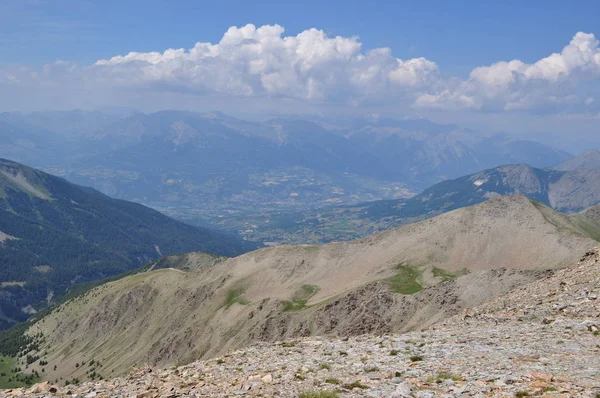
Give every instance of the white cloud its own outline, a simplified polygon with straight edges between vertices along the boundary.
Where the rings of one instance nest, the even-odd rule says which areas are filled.
[[[102,69],[104,76],[129,76],[128,84],[160,83],[205,91],[247,96],[254,95],[277,96],[309,100],[326,100],[352,102],[367,98],[382,98],[393,94],[393,90],[411,90],[423,87],[440,77],[435,63],[423,58],[404,60],[393,57],[389,48],[378,48],[365,53],[361,52],[362,46],[357,37],[329,37],[323,30],[312,29],[306,30],[295,36],[283,36],[284,28],[278,25],[266,25],[258,28],[250,24],[240,28],[232,26],[217,44],[198,42],[191,50],[171,49],[161,53],[131,53],[96,62],[94,67]]]
[[[503,61],[487,66],[476,67],[470,74],[468,79],[460,83],[453,89],[435,93],[426,93],[417,98],[414,106],[424,108],[447,109],[465,108],[511,110],[534,109],[557,104],[582,105],[591,105],[589,98],[581,98],[573,93],[582,82],[600,77],[600,51],[599,42],[593,34],[578,32],[561,53],[555,53],[532,64],[527,64],[519,60]]]
[[[411,108],[436,110],[503,111],[546,111],[598,112],[598,102],[593,99],[599,86],[590,88],[583,84],[600,77],[600,44],[593,34],[578,32],[563,50],[530,64],[520,60],[504,61],[474,68],[465,79],[443,75],[434,61],[423,58],[401,59],[394,56],[390,48],[364,49],[358,37],[329,36],[324,31],[312,28],[286,37],[284,28],[278,25],[255,26],[250,24],[242,27],[230,27],[217,43],[199,42],[189,49],[168,49],[162,52],[134,52],[100,60],[88,66],[59,61],[39,69],[21,67],[0,71],[0,87],[36,89],[43,87],[48,96],[52,87],[71,102],[75,102],[78,95],[94,95],[103,90],[105,98],[144,93],[196,96],[207,101],[212,97],[244,99],[302,104],[309,106],[363,106],[371,111],[381,108],[404,110]]]

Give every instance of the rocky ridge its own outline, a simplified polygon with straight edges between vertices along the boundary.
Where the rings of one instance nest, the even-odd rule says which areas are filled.
[[[133,366],[149,365],[160,368],[216,357],[259,341],[275,342],[299,337],[378,335],[411,331],[425,328],[466,308],[472,308],[545,275],[546,269],[556,269],[575,263],[580,255],[598,244],[587,231],[600,231],[599,223],[562,215],[522,197],[500,197],[484,203],[356,241],[317,246],[281,246],[264,249],[212,264],[215,258],[194,254],[175,257],[164,261],[165,268],[137,274],[97,287],[67,302],[29,327],[27,335],[40,341],[37,351],[26,354],[38,356],[41,360],[30,365],[27,371],[43,373],[44,380],[90,379],[89,367],[77,367],[78,363],[100,360],[103,365],[94,376],[115,377],[127,374]],[[23,369],[27,364],[27,356],[22,354],[18,360]]]
[[[81,385],[55,386],[45,382],[28,389],[7,390],[0,393],[0,397],[28,396],[33,397],[67,396],[76,397],[233,397],[238,396],[297,397],[306,392],[330,391],[332,397],[396,397],[515,396],[598,397],[600,393],[600,306],[600,249],[596,248],[585,255],[577,265],[556,271],[543,278],[440,323],[425,331],[396,335],[364,336],[336,339],[315,337],[278,342],[273,344],[257,343],[243,350],[231,352],[221,357],[162,370],[143,367],[135,369],[128,377],[85,383]]]

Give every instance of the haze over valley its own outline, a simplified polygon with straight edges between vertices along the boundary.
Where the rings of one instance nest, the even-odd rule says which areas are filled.
[[[408,198],[437,182],[505,164],[526,163],[536,167],[550,167],[571,158],[568,153],[540,143],[506,135],[476,132],[453,125],[440,125],[424,119],[403,120],[370,118],[349,120],[338,124],[322,118],[306,119],[276,119],[263,122],[248,122],[219,113],[204,114],[170,111],[147,114],[106,115],[100,112],[73,111],[1,115],[5,131],[0,146],[11,159],[32,164],[46,171],[118,198],[140,202],[187,222],[198,224],[224,225],[229,232],[236,234],[253,228],[249,226],[229,227],[228,218],[245,218],[252,214],[298,211],[336,205],[356,204],[381,199]]]

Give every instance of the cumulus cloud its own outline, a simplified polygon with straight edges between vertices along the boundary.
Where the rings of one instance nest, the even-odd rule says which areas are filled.
[[[277,96],[309,100],[344,100],[349,102],[372,97],[382,98],[394,94],[394,90],[405,92],[421,88],[436,81],[439,77],[438,67],[434,62],[421,58],[403,60],[392,56],[390,48],[379,48],[364,53],[357,37],[329,37],[323,30],[312,29],[306,30],[295,36],[284,36],[284,28],[278,25],[267,25],[257,28],[252,24],[241,27],[231,27],[217,44],[200,42],[190,49],[170,49],[162,53],[131,53],[96,62],[94,67],[104,69],[105,73],[121,77],[128,76],[130,84],[160,83],[200,90],[246,96],[259,95]]]
[[[364,49],[358,37],[331,36],[315,28],[306,30],[296,35],[285,35],[284,27],[277,25],[254,26],[230,27],[217,43],[199,42],[189,49],[168,49],[162,52],[133,52],[98,61],[86,66],[60,61],[36,70],[23,67],[0,71],[0,91],[5,87],[56,87],[73,97],[85,92],[117,90],[121,93],[137,93],[149,90],[159,93],[183,93],[204,98],[215,96],[247,99],[261,98],[263,102],[284,99],[295,103],[395,107],[400,110],[411,108],[439,110],[508,111],[569,109],[574,111],[597,112],[599,104],[594,100],[595,90],[580,90],[585,83],[600,76],[600,44],[593,34],[578,32],[563,50],[530,64],[519,60],[505,61],[474,68],[466,78],[443,75],[434,61],[423,58],[401,59],[393,55],[390,48]]]
[[[503,61],[487,66],[476,67],[470,74],[469,78],[452,89],[436,93],[424,93],[415,100],[415,107],[443,109],[455,109],[459,108],[516,110],[531,109],[559,104],[572,104],[590,105],[593,100],[572,94],[577,85],[585,81],[600,78],[600,51],[599,42],[593,34],[578,32],[561,53],[555,53],[532,64],[528,64],[519,60]]]

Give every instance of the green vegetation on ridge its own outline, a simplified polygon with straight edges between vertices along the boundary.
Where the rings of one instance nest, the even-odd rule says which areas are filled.
[[[300,310],[306,307],[308,300],[316,294],[320,290],[320,286],[305,284],[296,292],[290,301],[283,301],[284,307],[283,311],[286,312],[291,311],[295,311]]]
[[[423,289],[422,285],[418,281],[422,274],[422,272],[415,267],[403,264],[396,266],[397,274],[388,280],[391,290],[397,293],[407,295],[417,293]]]
[[[245,291],[244,287],[239,286],[229,290],[226,295],[225,304],[227,308],[231,307],[234,304],[248,305],[251,302],[249,301],[242,297],[242,296]]]

